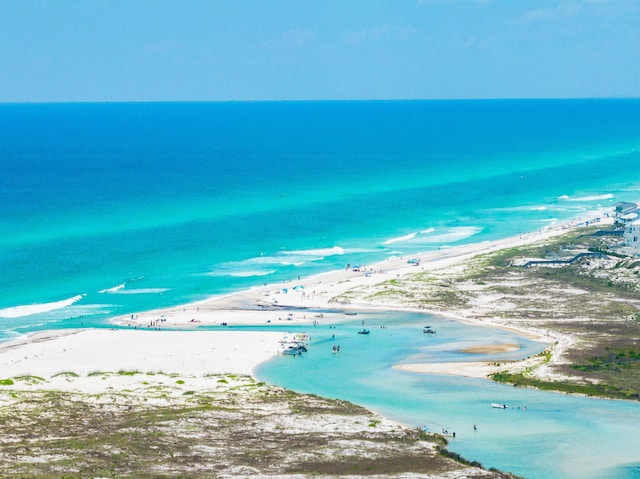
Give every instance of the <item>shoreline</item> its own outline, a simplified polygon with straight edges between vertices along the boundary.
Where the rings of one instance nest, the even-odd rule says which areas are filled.
[[[0,345],[0,359],[5,364],[22,365],[22,369],[14,367],[5,370],[4,374],[35,374],[42,369],[38,363],[52,364],[50,359],[30,362],[16,357],[54,358],[60,347],[68,346],[67,360],[59,359],[59,369],[71,370],[80,363],[86,369],[92,362],[85,359],[89,353],[79,345],[90,344],[94,350],[106,350],[110,353],[101,359],[107,363],[110,357],[120,358],[120,363],[112,363],[115,369],[135,367],[137,357],[138,369],[148,370],[147,364],[153,364],[153,368],[169,371],[179,366],[205,374],[205,370],[185,362],[178,364],[170,360],[175,352],[188,356],[199,355],[211,362],[225,365],[225,372],[251,374],[258,365],[276,355],[278,351],[277,340],[283,334],[274,332],[229,331],[223,326],[294,325],[333,324],[345,320],[345,312],[392,310],[431,314],[475,325],[510,330],[533,340],[551,344],[552,354],[567,341],[534,328],[506,324],[496,319],[478,319],[467,316],[463,310],[451,312],[372,303],[338,304],[330,300],[353,288],[372,285],[391,279],[398,279],[419,271],[437,272],[461,268],[465,261],[478,255],[529,244],[562,235],[586,222],[574,220],[554,227],[507,238],[446,248],[414,255],[410,264],[406,258],[390,258],[356,271],[349,269],[329,271],[290,282],[259,286],[174,307],[156,309],[111,319],[112,324],[132,329],[106,330],[59,330],[40,332]],[[415,372],[458,375],[487,378],[487,370],[494,371],[485,364],[471,361],[467,363],[437,363],[411,366]],[[146,355],[132,355],[131,350],[139,349],[146,343],[154,344],[157,350],[168,352],[168,357],[154,357],[148,350]],[[589,218],[599,217],[602,225],[612,219],[607,209],[590,213]],[[515,370],[524,367],[525,359],[518,361],[504,361],[501,369]],[[202,338],[206,338],[222,349],[214,353]],[[113,343],[112,336],[117,335],[128,338],[121,344]],[[202,326],[221,326],[220,330],[197,331]],[[37,343],[42,351],[38,355],[27,352]],[[252,335],[262,335],[271,339],[256,342]],[[270,349],[265,349],[265,341],[271,341]],[[77,358],[71,351],[83,351]],[[194,330],[200,334],[184,336]],[[139,341],[141,333],[146,335],[144,341]],[[404,369],[410,365],[398,365]]]
[[[367,266],[364,270],[354,272],[349,269],[329,271],[287,282],[257,286],[234,293],[229,293],[170,308],[162,308],[143,312],[131,317],[118,317],[111,319],[115,324],[137,328],[152,327],[153,322],[163,319],[160,323],[166,327],[194,330],[201,326],[217,326],[286,324],[311,325],[316,321],[326,325],[345,320],[345,312],[394,310],[435,315],[477,326],[504,329],[560,349],[568,341],[535,328],[505,324],[495,319],[478,319],[467,316],[463,310],[455,312],[413,308],[405,305],[392,305],[369,303],[334,304],[331,299],[353,288],[375,284],[392,279],[398,279],[419,271],[439,271],[458,268],[467,260],[479,255],[514,247],[523,246],[565,234],[574,229],[593,222],[575,219],[568,222],[529,233],[501,239],[451,247],[422,253],[410,257],[419,261],[417,266],[403,257],[384,260]],[[457,375],[487,379],[493,368],[486,367],[489,363],[479,363],[479,367],[460,368],[461,364],[478,363],[472,361],[468,363],[435,363],[414,368],[416,372]],[[500,368],[514,371],[530,367],[532,362],[525,359],[517,361],[503,361]],[[603,209],[588,214],[589,218],[600,218],[600,224],[609,224],[612,220],[609,210]],[[322,311],[321,319],[315,311]]]

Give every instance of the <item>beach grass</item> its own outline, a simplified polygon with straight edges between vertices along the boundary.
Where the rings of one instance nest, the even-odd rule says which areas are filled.
[[[540,379],[526,373],[495,372],[489,376],[497,382],[509,383],[516,387],[533,387],[542,390],[546,390],[566,393],[609,398],[621,399],[640,400],[640,393],[636,387],[632,388],[624,388],[602,383],[578,383],[574,381],[549,381]]]
[[[280,477],[290,474],[303,474],[309,476],[332,476],[411,473],[436,475],[461,470],[475,465],[442,450],[446,443],[433,436],[424,436],[420,430],[408,429],[386,421],[363,408],[344,401],[326,399],[313,395],[304,395],[258,383],[250,377],[235,376],[235,380],[249,387],[181,392],[179,388],[111,390],[98,394],[39,389],[10,391],[14,398],[7,402],[8,392],[3,393],[4,405],[0,412],[0,425],[3,429],[0,445],[0,476],[49,478],[70,477],[202,478],[234,475],[238,470],[249,470],[262,477]],[[482,471],[483,477],[503,478],[513,477],[503,473]],[[118,374],[109,376],[108,381],[122,381]],[[349,448],[336,448],[335,444],[348,444]],[[473,477],[476,466],[464,477]],[[213,384],[218,384],[215,377],[209,377]],[[326,429],[328,420],[335,426]],[[73,381],[88,381],[87,377]]]
[[[52,378],[61,377],[63,377],[76,378],[80,376],[76,373],[72,371],[63,371],[53,375]]]

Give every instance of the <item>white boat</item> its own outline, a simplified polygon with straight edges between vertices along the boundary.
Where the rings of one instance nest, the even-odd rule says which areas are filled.
[[[307,347],[309,339],[308,335],[304,333],[299,333],[292,335],[285,335],[280,341],[281,346],[280,353],[284,355],[299,355],[307,351]]]
[[[307,351],[307,348],[301,345],[289,345],[282,349],[281,354],[286,355],[301,355],[302,353]]]
[[[505,404],[493,403],[490,405],[494,408],[502,409],[506,409],[509,407]]]
[[[423,329],[423,333],[430,334],[436,334],[436,331],[430,326],[425,326]]]

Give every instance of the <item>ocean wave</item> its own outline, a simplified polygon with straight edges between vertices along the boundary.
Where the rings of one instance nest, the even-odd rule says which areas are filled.
[[[578,197],[573,198],[566,195],[563,195],[558,198],[561,200],[576,202],[582,202],[599,201],[613,199],[614,195],[610,193],[606,193],[608,194],[593,195]]]
[[[282,263],[283,257],[278,258],[274,256],[265,256],[261,256],[239,261],[221,263],[215,266],[213,270],[205,273],[206,276],[217,277],[257,277],[270,275],[277,271],[273,267]]]
[[[153,294],[162,293],[170,290],[170,288],[138,288],[140,289],[120,290],[115,293],[117,294],[126,295],[149,294]]]
[[[0,331],[0,342],[4,342],[13,341],[26,336],[25,334],[12,330],[2,330],[4,331]]]
[[[545,211],[550,208],[553,208],[553,205],[522,205],[518,206],[513,206],[497,208],[491,208],[486,211],[493,213],[527,212],[532,211]]]
[[[100,290],[97,292],[102,293],[115,293],[125,288],[126,284],[127,283],[124,283],[120,284],[111,288]]]
[[[284,260],[279,262],[279,265],[286,266],[300,266],[304,265],[307,261],[321,261],[325,258],[323,257],[316,257],[302,258],[298,257],[297,260]]]
[[[475,235],[482,231],[482,227],[472,226],[465,226],[461,227],[455,227],[447,229],[440,233],[436,230],[434,234],[416,237],[412,242],[413,244],[432,243],[451,243],[459,241]]]
[[[285,250],[272,255],[267,255],[263,254],[259,256],[239,261],[222,263],[216,266],[214,270],[206,273],[209,276],[226,276],[241,277],[266,276],[275,273],[274,266],[300,266],[308,262],[321,261],[330,256],[339,255],[343,255],[347,253],[343,247],[335,246],[330,248],[325,248],[302,250]]]
[[[232,277],[256,277],[267,276],[276,272],[276,270],[270,269],[271,270],[257,271],[215,271],[208,273],[209,276]]]
[[[283,251],[279,254],[285,255],[306,256],[320,257],[319,256],[323,257],[338,255],[345,255],[345,250],[341,247],[335,246],[331,248],[326,248],[303,250]]]
[[[16,318],[34,315],[36,314],[48,312],[67,307],[82,299],[86,295],[77,295],[75,296],[64,300],[46,303],[23,305],[6,308],[0,310],[0,318]]]
[[[402,242],[415,245],[415,244],[438,243],[451,243],[465,239],[482,231],[482,227],[470,226],[466,226],[462,227],[455,227],[443,230],[443,232],[439,232],[436,228],[430,228],[419,233],[418,232],[389,240],[382,243],[384,245],[392,244]]]
[[[116,305],[110,304],[91,303],[91,304],[76,303],[70,306],[48,312],[42,318],[45,320],[41,323],[34,323],[30,319],[29,324],[29,328],[39,328],[48,327],[52,324],[61,322],[73,318],[78,318],[86,316],[101,315],[111,314],[114,309],[118,309]]]
[[[382,244],[385,245],[393,244],[399,242],[404,242],[409,241],[415,238],[418,234],[417,232],[414,232],[403,236],[390,239],[383,242]]]

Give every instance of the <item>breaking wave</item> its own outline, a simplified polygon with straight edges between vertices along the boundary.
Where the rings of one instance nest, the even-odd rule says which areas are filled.
[[[127,283],[123,283],[113,287],[97,291],[100,293],[115,293],[125,288],[126,284]]]
[[[316,257],[320,256],[324,257],[338,255],[345,255],[345,250],[341,247],[335,246],[331,248],[310,249],[306,250],[283,251],[279,254],[285,255],[308,256],[312,256]]]
[[[170,288],[138,288],[140,289],[122,290],[117,291],[117,294],[127,295],[146,294],[153,294],[162,293],[170,290]]]
[[[418,234],[417,232],[415,232],[399,237],[390,239],[383,242],[382,244],[385,245],[393,244],[399,242],[404,242],[409,241],[415,238]]]
[[[465,239],[482,231],[482,227],[470,226],[456,227],[440,230],[435,228],[431,228],[418,232],[412,233],[401,237],[390,239],[381,244],[386,245],[403,242],[411,244],[440,243],[453,243]]]
[[[596,201],[609,200],[614,198],[613,194],[607,193],[609,194],[594,195],[578,197],[573,198],[567,195],[563,195],[558,198],[561,200],[575,202],[585,202]]]
[[[16,318],[34,315],[37,314],[52,311],[70,306],[83,298],[86,295],[76,295],[76,296],[63,300],[52,302],[36,304],[23,305],[6,308],[0,310],[0,317],[5,318]]]

